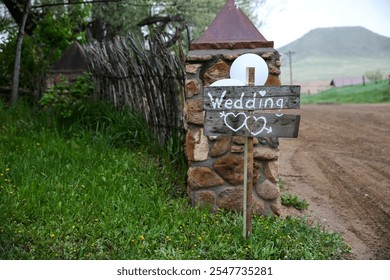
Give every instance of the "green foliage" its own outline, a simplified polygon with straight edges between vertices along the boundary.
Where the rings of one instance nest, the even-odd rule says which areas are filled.
[[[61,81],[48,89],[44,94],[40,100],[40,104],[45,107],[43,108],[50,109],[54,113],[58,113],[61,117],[66,118],[71,117],[75,110],[79,108],[81,103],[91,96],[94,90],[94,85],[89,74],[85,74],[79,77],[74,83],[70,83],[66,78],[62,76]]]
[[[281,195],[281,203],[286,206],[291,207],[293,207],[299,210],[301,210],[308,209],[309,205],[305,199],[300,199],[298,196],[286,193],[285,193]]]
[[[337,88],[333,88],[323,92],[313,95],[303,95],[301,98],[301,104],[329,103],[375,103],[390,102],[390,96],[388,93],[388,81],[379,81],[381,82],[366,84],[365,86],[361,85],[348,86]]]
[[[74,8],[68,13],[53,9],[48,10],[43,19],[40,20],[32,36],[24,36],[21,58],[20,86],[33,92],[40,93],[43,87],[43,82],[47,71],[58,59],[73,40],[80,42],[85,42],[86,37],[82,27],[87,24],[88,16],[90,12],[90,5],[77,5],[78,8]],[[17,26],[9,26],[9,37],[7,42],[0,43],[0,85],[11,85],[16,44]]]
[[[187,0],[165,1],[138,0],[135,4],[134,1],[124,1],[107,3],[99,5],[94,5],[92,9],[92,19],[101,22],[105,26],[106,38],[110,39],[116,35],[125,35],[129,32],[140,32],[139,28],[136,24],[149,17],[172,17],[178,15],[182,17],[191,30],[192,36],[195,40],[200,36],[215,17],[219,11],[226,2],[226,0]],[[238,1],[238,3],[251,19],[256,20],[256,10],[263,1],[243,0]],[[167,30],[175,27],[175,23],[171,23],[166,26],[167,33],[174,33],[176,30]]]
[[[126,114],[105,105],[87,104],[79,122],[75,118],[73,124],[68,123],[68,130],[58,129],[63,125],[54,125],[48,118],[46,111],[35,112],[24,101],[7,110],[0,104],[0,186],[0,259],[225,259],[339,259],[344,257],[350,250],[338,234],[324,231],[320,226],[312,227],[302,218],[253,217],[253,235],[248,239],[242,238],[242,214],[220,210],[214,213],[205,208],[191,208],[187,198],[177,195],[177,189],[186,189],[183,171],[149,146],[155,146],[155,142],[148,141],[142,146],[124,144],[113,146],[111,140],[118,131],[110,126],[125,127],[132,124]],[[146,130],[144,126],[133,132],[134,136]]]

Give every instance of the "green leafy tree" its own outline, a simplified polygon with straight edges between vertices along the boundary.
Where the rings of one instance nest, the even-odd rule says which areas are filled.
[[[191,32],[192,38],[196,40],[203,32],[226,2],[226,0],[161,0],[157,1],[145,0],[124,0],[120,1],[111,1],[97,5],[93,5],[92,12],[93,37],[99,40],[110,39],[117,35],[125,35],[129,32],[139,32],[139,23],[148,21],[157,23],[156,19],[160,19],[159,24],[169,29],[180,24],[185,24]],[[237,4],[242,8],[255,24],[259,23],[256,16],[256,11],[266,0],[237,0]]]
[[[178,41],[195,40],[201,35],[227,0],[94,0],[84,1],[92,4],[81,3],[83,0],[52,0],[31,0],[32,6],[28,13],[23,35],[23,48],[21,49],[20,76],[18,80],[21,87],[28,89],[40,97],[45,73],[61,55],[73,39],[82,42],[88,39],[108,40],[118,35],[125,36],[130,32],[143,32],[145,36],[152,30],[156,29],[166,35],[170,44],[174,44]],[[0,40],[0,86],[10,86],[12,82],[12,72],[15,67],[14,61],[18,30],[22,23],[24,12],[23,8],[26,0],[1,0],[4,5],[0,5],[0,26],[5,32],[7,39]],[[257,24],[256,15],[257,8],[265,2],[265,0],[237,0],[237,3],[246,13]],[[9,13],[4,12],[6,7]]]
[[[20,87],[28,90],[33,93],[39,98],[43,88],[45,75],[47,71],[63,53],[73,40],[81,42],[85,42],[86,38],[85,29],[89,19],[90,11],[90,5],[78,5],[70,9],[63,10],[63,6],[55,6],[45,10],[38,8],[43,14],[33,31],[31,35],[25,34],[23,37],[23,47],[21,51],[20,71],[19,82]],[[0,42],[0,85],[5,86],[10,86],[15,83],[11,81],[14,68],[14,60],[17,41],[18,27],[16,20],[14,18],[15,25],[8,21],[7,30],[7,40]]]

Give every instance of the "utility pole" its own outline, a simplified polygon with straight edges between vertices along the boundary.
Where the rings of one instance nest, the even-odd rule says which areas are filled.
[[[287,54],[289,58],[289,63],[290,79],[290,85],[293,85],[293,81],[292,66],[292,55],[296,53],[295,52],[289,51],[285,54]]]

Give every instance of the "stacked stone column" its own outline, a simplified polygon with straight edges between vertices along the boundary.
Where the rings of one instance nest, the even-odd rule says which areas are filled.
[[[185,148],[189,168],[187,182],[189,195],[193,206],[198,205],[209,205],[215,211],[219,208],[231,210],[242,210],[243,205],[244,157],[244,138],[236,136],[224,136],[216,137],[204,135],[203,87],[208,86],[215,81],[229,77],[230,65],[240,55],[246,53],[254,53],[260,55],[267,63],[269,70],[269,75],[266,85],[280,85],[279,75],[280,71],[280,57],[278,52],[272,48],[260,48],[256,49],[247,49],[229,50],[225,49],[213,50],[191,50],[188,54],[186,60],[186,85],[185,118],[186,131]],[[281,210],[280,191],[278,186],[279,172],[279,148],[278,139],[260,138],[254,138],[254,153],[253,204],[253,213],[268,215],[272,214],[279,215]]]

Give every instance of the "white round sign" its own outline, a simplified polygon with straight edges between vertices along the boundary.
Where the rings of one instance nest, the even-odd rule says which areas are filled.
[[[246,84],[247,80],[247,67],[255,67],[255,78],[254,85],[259,86],[264,85],[268,78],[268,68],[267,64],[261,56],[255,54],[249,53],[248,54],[244,54],[235,59],[230,69],[230,78],[241,81],[242,83]]]
[[[221,79],[211,84],[210,86],[245,86],[245,83],[241,82],[240,80],[234,79]]]

